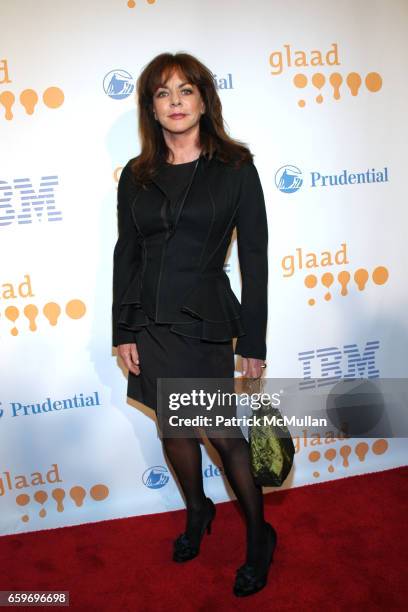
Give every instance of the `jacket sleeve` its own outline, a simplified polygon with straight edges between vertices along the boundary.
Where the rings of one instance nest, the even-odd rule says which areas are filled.
[[[117,204],[118,237],[113,254],[113,292],[112,315],[112,345],[116,347],[120,344],[131,343],[135,342],[135,333],[122,329],[118,325],[120,306],[130,282],[134,269],[141,261],[141,252],[140,237],[131,214],[131,202],[135,195],[135,186],[132,180],[128,162],[122,171],[118,183]]]
[[[268,311],[268,231],[267,216],[263,191],[257,169],[253,163],[249,162],[242,167],[243,173],[239,197],[236,221],[238,254],[242,280],[241,307],[241,318],[246,334],[237,338],[235,353],[245,357],[251,357],[266,360],[266,334]]]

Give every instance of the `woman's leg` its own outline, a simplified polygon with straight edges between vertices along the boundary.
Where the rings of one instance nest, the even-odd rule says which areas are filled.
[[[186,505],[186,520],[184,532],[192,546],[199,547],[202,532],[203,524],[208,518],[209,507],[203,488],[202,461],[201,449],[198,440],[194,437],[178,438],[180,437],[163,437],[163,444],[167,457],[175,472],[185,497]],[[177,553],[182,559],[187,551],[182,550]]]
[[[250,463],[249,445],[242,433],[241,428],[234,428],[235,437],[222,438],[207,432],[208,438],[220,455],[227,478],[243,511],[246,520],[247,540],[247,554],[246,563],[255,566],[259,563],[263,563],[262,554],[265,548],[265,527],[264,512],[262,488],[256,485],[252,473]]]
[[[202,464],[202,456],[199,441],[194,437],[183,438],[177,437],[164,437],[162,441],[167,456],[175,472],[185,497],[187,509],[193,511],[200,510],[204,503],[206,498],[203,487]]]

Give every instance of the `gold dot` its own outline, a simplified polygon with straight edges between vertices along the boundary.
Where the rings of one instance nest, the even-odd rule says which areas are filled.
[[[16,503],[21,506],[27,505],[28,504],[30,500],[30,496],[26,494],[19,494],[16,498]]]
[[[380,455],[384,453],[388,448],[388,444],[387,440],[383,439],[379,439],[374,442],[372,446],[372,450],[376,455]]]
[[[45,90],[43,94],[43,98],[44,104],[50,108],[58,108],[63,104],[64,100],[64,93],[60,88],[56,87],[50,87]]]
[[[90,490],[90,494],[92,498],[98,501],[100,501],[108,497],[109,493],[109,489],[106,485],[102,484],[95,484]]]
[[[304,280],[304,283],[307,288],[314,288],[317,284],[317,278],[315,275],[311,274],[309,275],[307,275]]]
[[[66,304],[66,313],[70,318],[74,319],[78,319],[84,316],[86,311],[86,307],[83,301],[77,299],[73,299]]]
[[[305,88],[308,82],[307,78],[304,74],[300,73],[298,74],[297,74],[293,77],[293,81],[294,85],[298,88]]]
[[[331,461],[336,457],[336,450],[334,449],[329,449],[324,453],[325,458]]]
[[[365,82],[367,89],[372,92],[376,92],[380,90],[382,87],[382,78],[379,74],[375,72],[371,72],[366,75]]]
[[[373,270],[372,275],[373,280],[375,284],[380,285],[381,285],[387,282],[389,274],[387,268],[386,268],[382,266],[378,266]]]

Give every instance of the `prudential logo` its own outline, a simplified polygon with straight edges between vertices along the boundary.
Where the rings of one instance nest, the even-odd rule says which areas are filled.
[[[293,165],[287,165],[280,167],[275,174],[275,185],[282,193],[293,193],[299,190],[303,185],[312,188],[329,187],[342,187],[357,184],[365,184],[389,182],[388,167],[384,167],[378,170],[373,168],[358,170],[353,170],[343,169],[335,173],[329,174],[325,174],[320,171],[314,170],[304,173],[307,178],[303,179],[301,169]]]
[[[113,99],[117,100],[121,100],[128,97],[134,91],[134,84],[132,75],[128,72],[122,69],[115,69],[106,74],[103,81],[103,87],[106,94]]]
[[[166,467],[162,466],[154,466],[149,468],[144,472],[142,476],[142,480],[145,486],[151,489],[158,489],[164,487],[168,483],[169,479],[169,473]]]
[[[293,193],[299,190],[303,183],[302,172],[298,167],[291,165],[285,165],[278,170],[275,175],[275,184],[277,188],[281,191],[285,193]]]

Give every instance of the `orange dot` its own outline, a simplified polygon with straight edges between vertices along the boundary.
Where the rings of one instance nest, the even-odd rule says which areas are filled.
[[[380,285],[384,284],[388,279],[389,274],[387,268],[386,268],[382,266],[378,266],[373,270],[372,275],[373,280],[375,284]]]
[[[326,80],[324,75],[321,73],[314,73],[312,77],[312,82],[315,87],[319,89],[322,88],[325,83]]]
[[[78,319],[84,316],[86,311],[86,307],[83,301],[77,299],[73,299],[66,304],[66,313],[70,318],[74,319]]]
[[[317,462],[320,458],[320,452],[318,451],[311,451],[309,454],[309,460],[312,462]]]
[[[308,304],[311,306],[315,305],[315,303],[316,303],[314,298],[310,298],[308,301]]]
[[[294,85],[298,88],[303,88],[307,86],[308,81],[307,77],[303,74],[299,73],[300,74],[296,74],[293,78],[293,81]]]
[[[13,118],[13,114],[11,110],[12,106],[13,105],[15,101],[15,97],[13,93],[9,91],[5,90],[7,91],[3,91],[0,95],[0,103],[4,106],[6,111],[5,116],[6,120],[10,120]]]
[[[388,448],[388,444],[387,440],[383,439],[378,439],[373,443],[372,448],[373,453],[377,455],[381,455],[381,454],[385,453]]]
[[[34,499],[39,503],[42,504],[46,502],[48,498],[48,495],[46,491],[40,490],[38,491],[36,491],[34,495]]]
[[[90,494],[92,498],[98,501],[102,500],[108,497],[109,493],[109,489],[106,485],[102,484],[95,484],[90,490]]]
[[[307,275],[304,280],[304,283],[307,288],[314,288],[317,284],[317,278],[315,275],[311,274],[309,275]]]
[[[382,87],[382,78],[379,74],[375,72],[371,72],[366,75],[365,82],[367,89],[372,92],[376,92],[380,90]]]
[[[81,486],[73,486],[70,490],[70,495],[78,507],[83,505],[83,502],[86,496],[86,490]]]
[[[22,91],[20,95],[20,101],[26,111],[29,115],[33,114],[35,106],[38,101],[38,96],[35,90],[29,89],[25,89],[27,90]]]
[[[30,496],[26,494],[19,494],[16,498],[16,503],[21,506],[27,505],[28,504],[30,500]]]
[[[355,452],[361,462],[363,462],[367,453],[369,449],[368,444],[365,442],[361,442],[357,444],[355,448]]]
[[[136,6],[136,2],[133,0],[128,0],[127,5],[130,8],[134,8]]]
[[[304,108],[306,104],[305,100],[299,100],[298,102],[298,106],[303,108],[303,106]]]
[[[49,321],[52,326],[56,325],[58,321],[58,318],[61,312],[61,308],[60,307],[57,303],[53,302],[49,302],[45,304],[43,308],[43,312],[46,317]]]
[[[346,82],[350,89],[352,96],[357,96],[358,94],[359,87],[361,86],[361,78],[359,74],[355,72],[350,72],[346,78]]]
[[[331,461],[336,457],[336,450],[334,449],[328,449],[327,451],[326,449],[325,455],[324,453],[325,458]]]
[[[9,306],[5,309],[5,313],[4,313],[6,317],[7,318],[12,321],[15,322],[19,316],[19,311],[17,307],[13,306]]]
[[[367,270],[363,268],[359,268],[361,269],[356,270],[354,274],[354,279],[356,283],[359,290],[363,291],[367,282],[369,276]]]
[[[64,100],[64,93],[60,88],[56,87],[50,87],[45,90],[43,94],[43,98],[44,104],[50,108],[58,108],[63,104]]]
[[[332,273],[328,272],[327,272],[322,275],[322,284],[326,287],[330,287],[334,280],[334,277]]]

